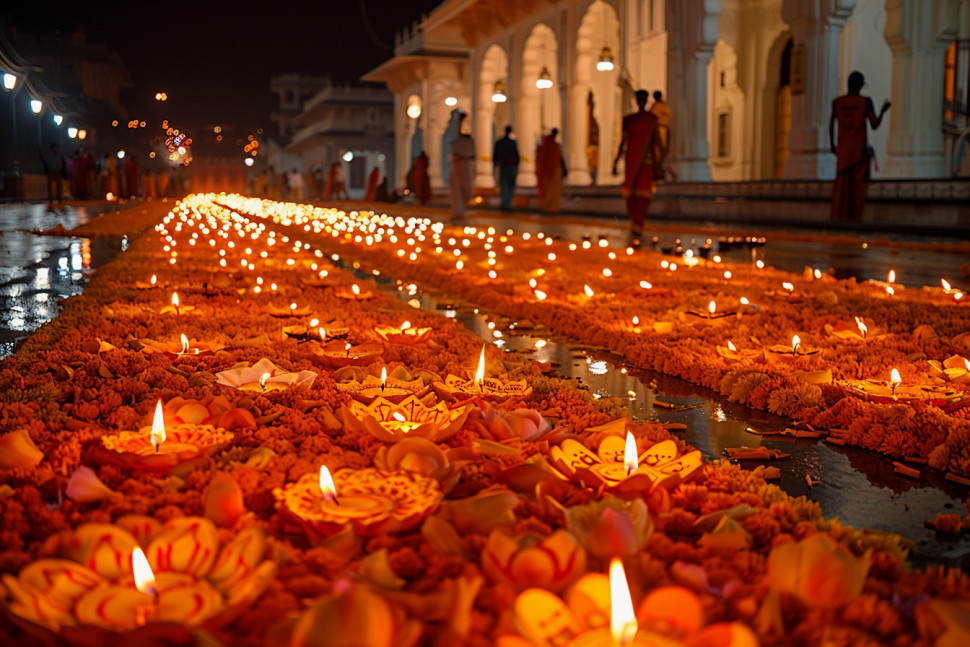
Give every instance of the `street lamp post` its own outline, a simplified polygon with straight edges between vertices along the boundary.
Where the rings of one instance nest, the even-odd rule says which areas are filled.
[[[12,132],[12,167],[9,175],[5,180],[4,194],[8,197],[13,197],[17,198],[21,197],[22,192],[18,154],[18,140],[16,96],[18,87],[18,77],[12,73],[4,72],[0,77],[2,77],[2,84],[10,97]],[[13,192],[9,189],[7,183],[12,178],[14,184]]]

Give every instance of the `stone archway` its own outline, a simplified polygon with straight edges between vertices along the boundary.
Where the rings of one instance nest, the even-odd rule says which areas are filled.
[[[788,154],[788,136],[791,126],[791,93],[790,76],[791,52],[794,44],[790,31],[785,31],[775,39],[768,52],[763,100],[764,130],[764,137],[762,141],[760,172],[762,178],[771,179],[782,177]]]
[[[581,21],[576,35],[574,76],[569,96],[568,164],[569,170],[568,182],[573,185],[589,185],[592,181],[590,160],[596,163],[597,184],[616,184],[621,181],[611,174],[612,163],[619,145],[621,122],[618,81],[621,55],[618,18],[615,9],[602,0],[595,0],[588,8]],[[598,147],[590,156],[587,146],[590,129],[590,122],[587,107],[591,91],[595,107],[592,115],[598,125],[599,136]],[[597,62],[604,46],[610,48],[614,57],[614,68],[609,71],[597,70]]]
[[[495,103],[492,98],[497,82],[508,84],[509,69],[507,52],[500,46],[493,43],[485,52],[479,73],[478,92],[476,107],[477,113],[474,117],[475,128],[474,135],[476,146],[476,168],[475,187],[493,188],[495,184],[493,175],[491,158],[492,146],[495,139],[495,133],[509,123],[509,113],[508,100],[503,103]]]
[[[562,130],[558,54],[558,45],[555,33],[549,26],[539,23],[533,27],[523,49],[521,81],[516,106],[516,132],[521,160],[517,182],[518,186],[537,186],[535,161],[536,149],[541,137],[554,127]],[[539,89],[536,83],[544,69],[548,72],[552,87]]]

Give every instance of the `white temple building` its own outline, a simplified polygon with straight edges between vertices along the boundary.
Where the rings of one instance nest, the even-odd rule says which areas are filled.
[[[970,81],[970,0],[447,0],[398,37],[394,57],[366,75],[363,80],[384,82],[393,94],[398,184],[402,184],[411,159],[424,149],[430,155],[432,187],[447,187],[447,145],[454,129],[453,110],[468,111],[477,150],[476,188],[493,188],[491,146],[507,124],[512,124],[522,156],[518,186],[535,186],[535,147],[540,136],[557,126],[568,167],[568,187],[611,186],[621,182],[610,170],[619,145],[622,114],[634,111],[634,90],[661,91],[672,109],[669,165],[679,183],[752,183],[780,180],[826,181],[835,176],[835,156],[830,152],[828,126],[832,100],[845,92],[848,73],[859,69],[868,80],[862,93],[873,98],[877,111],[886,98],[893,103],[883,123],[870,137],[878,168],[873,178],[940,179],[966,175],[970,160],[961,163],[968,127],[968,85]]]

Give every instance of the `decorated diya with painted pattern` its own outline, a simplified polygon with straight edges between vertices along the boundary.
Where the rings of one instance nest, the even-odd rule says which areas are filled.
[[[313,344],[309,346],[311,353],[310,358],[315,362],[327,368],[334,369],[350,366],[364,366],[380,360],[384,350],[384,346],[377,342],[366,342],[355,346],[349,342],[337,340],[324,344]]]
[[[367,405],[352,399],[341,408],[341,414],[345,427],[354,430],[366,430],[380,440],[389,444],[408,437],[421,437],[437,442],[442,442],[453,435],[462,428],[472,409],[469,405],[452,407],[443,402],[439,402],[434,406],[427,406],[420,400],[412,395],[399,403],[379,397]]]
[[[619,495],[636,495],[647,492],[659,487],[670,489],[687,479],[703,465],[702,456],[698,449],[681,456],[674,440],[666,440],[655,444],[639,455],[632,435],[628,431],[626,439],[615,435],[606,436],[594,453],[574,439],[566,439],[560,446],[551,448],[550,457],[552,464],[573,481],[596,489],[605,488]]]
[[[431,391],[430,381],[420,377],[413,377],[403,366],[397,366],[389,372],[382,373],[383,377],[374,374],[361,367],[347,366],[335,371],[331,376],[337,383],[338,390],[349,395],[358,401],[367,404],[379,398],[399,403],[412,396],[422,398]]]
[[[779,344],[768,347],[765,351],[765,358],[768,363],[780,367],[788,367],[799,364],[803,360],[807,360],[821,355],[821,349],[808,347],[802,343],[799,335],[793,335],[791,344],[787,346]]]
[[[343,286],[336,288],[334,294],[339,298],[354,301],[366,301],[374,298],[378,295],[370,290],[361,287],[356,283],[349,286]]]
[[[216,527],[210,520],[199,517],[177,518],[163,525],[151,517],[130,516],[119,519],[114,525],[89,523],[55,536],[47,543],[55,556],[40,559],[24,567],[17,576],[3,574],[2,583],[8,598],[8,611],[38,631],[58,632],[65,628],[91,625],[115,632],[126,632],[151,622],[172,622],[190,626],[223,624],[257,600],[275,576],[276,563],[264,560],[268,541],[259,526],[246,527],[222,547]],[[151,569],[138,575],[140,582],[134,577],[133,556],[138,551]]]
[[[970,404],[970,400],[965,393],[943,384],[939,385],[919,384],[908,384],[898,380],[885,381],[872,379],[863,380],[846,380],[843,385],[849,393],[866,400],[880,404],[911,404],[917,402],[921,402],[938,407],[949,413],[962,408]]]
[[[198,340],[194,338],[189,338],[183,333],[178,341],[158,341],[150,339],[141,339],[142,351],[149,354],[158,353],[165,355],[168,359],[175,359],[183,357],[194,357],[202,355],[209,355],[225,348],[223,344]]]
[[[266,392],[276,390],[283,390],[291,386],[304,384],[311,386],[317,375],[315,372],[309,371],[289,372],[282,369],[266,358],[262,358],[252,366],[245,366],[231,369],[217,373],[217,383],[242,390],[261,392]]]
[[[320,475],[314,473],[306,474],[295,483],[273,490],[277,510],[289,521],[303,529],[312,538],[333,536],[348,527],[359,536],[374,536],[405,531],[415,527],[437,508],[444,496],[437,481],[413,472],[383,472],[375,468],[355,469],[347,468],[336,471],[332,478],[331,491],[327,490],[322,468]]]

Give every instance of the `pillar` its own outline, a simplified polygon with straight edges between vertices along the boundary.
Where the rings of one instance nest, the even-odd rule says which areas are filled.
[[[942,127],[943,109],[943,69],[945,52],[957,35],[960,0],[886,0],[887,19],[884,36],[892,52],[892,106],[888,113],[890,131],[887,160],[883,170],[884,177],[904,177],[917,178],[944,177],[946,173]]]
[[[855,7],[857,0],[829,0],[822,2],[803,0],[784,0],[782,7],[782,18],[790,26],[795,48],[804,48],[804,91],[796,94],[793,87],[791,114],[791,129],[789,133],[789,155],[786,161],[783,177],[793,179],[834,179],[836,168],[836,158],[831,152],[828,129],[832,101],[840,95],[845,88],[840,88],[839,52],[842,29]]]
[[[668,2],[667,25],[672,26],[668,52],[668,86],[671,90],[668,99],[672,109],[671,123],[670,164],[675,165],[679,181],[703,182],[711,180],[707,126],[709,105],[708,94],[708,69],[718,37],[718,23],[721,12],[721,0],[683,0],[677,3]]]

